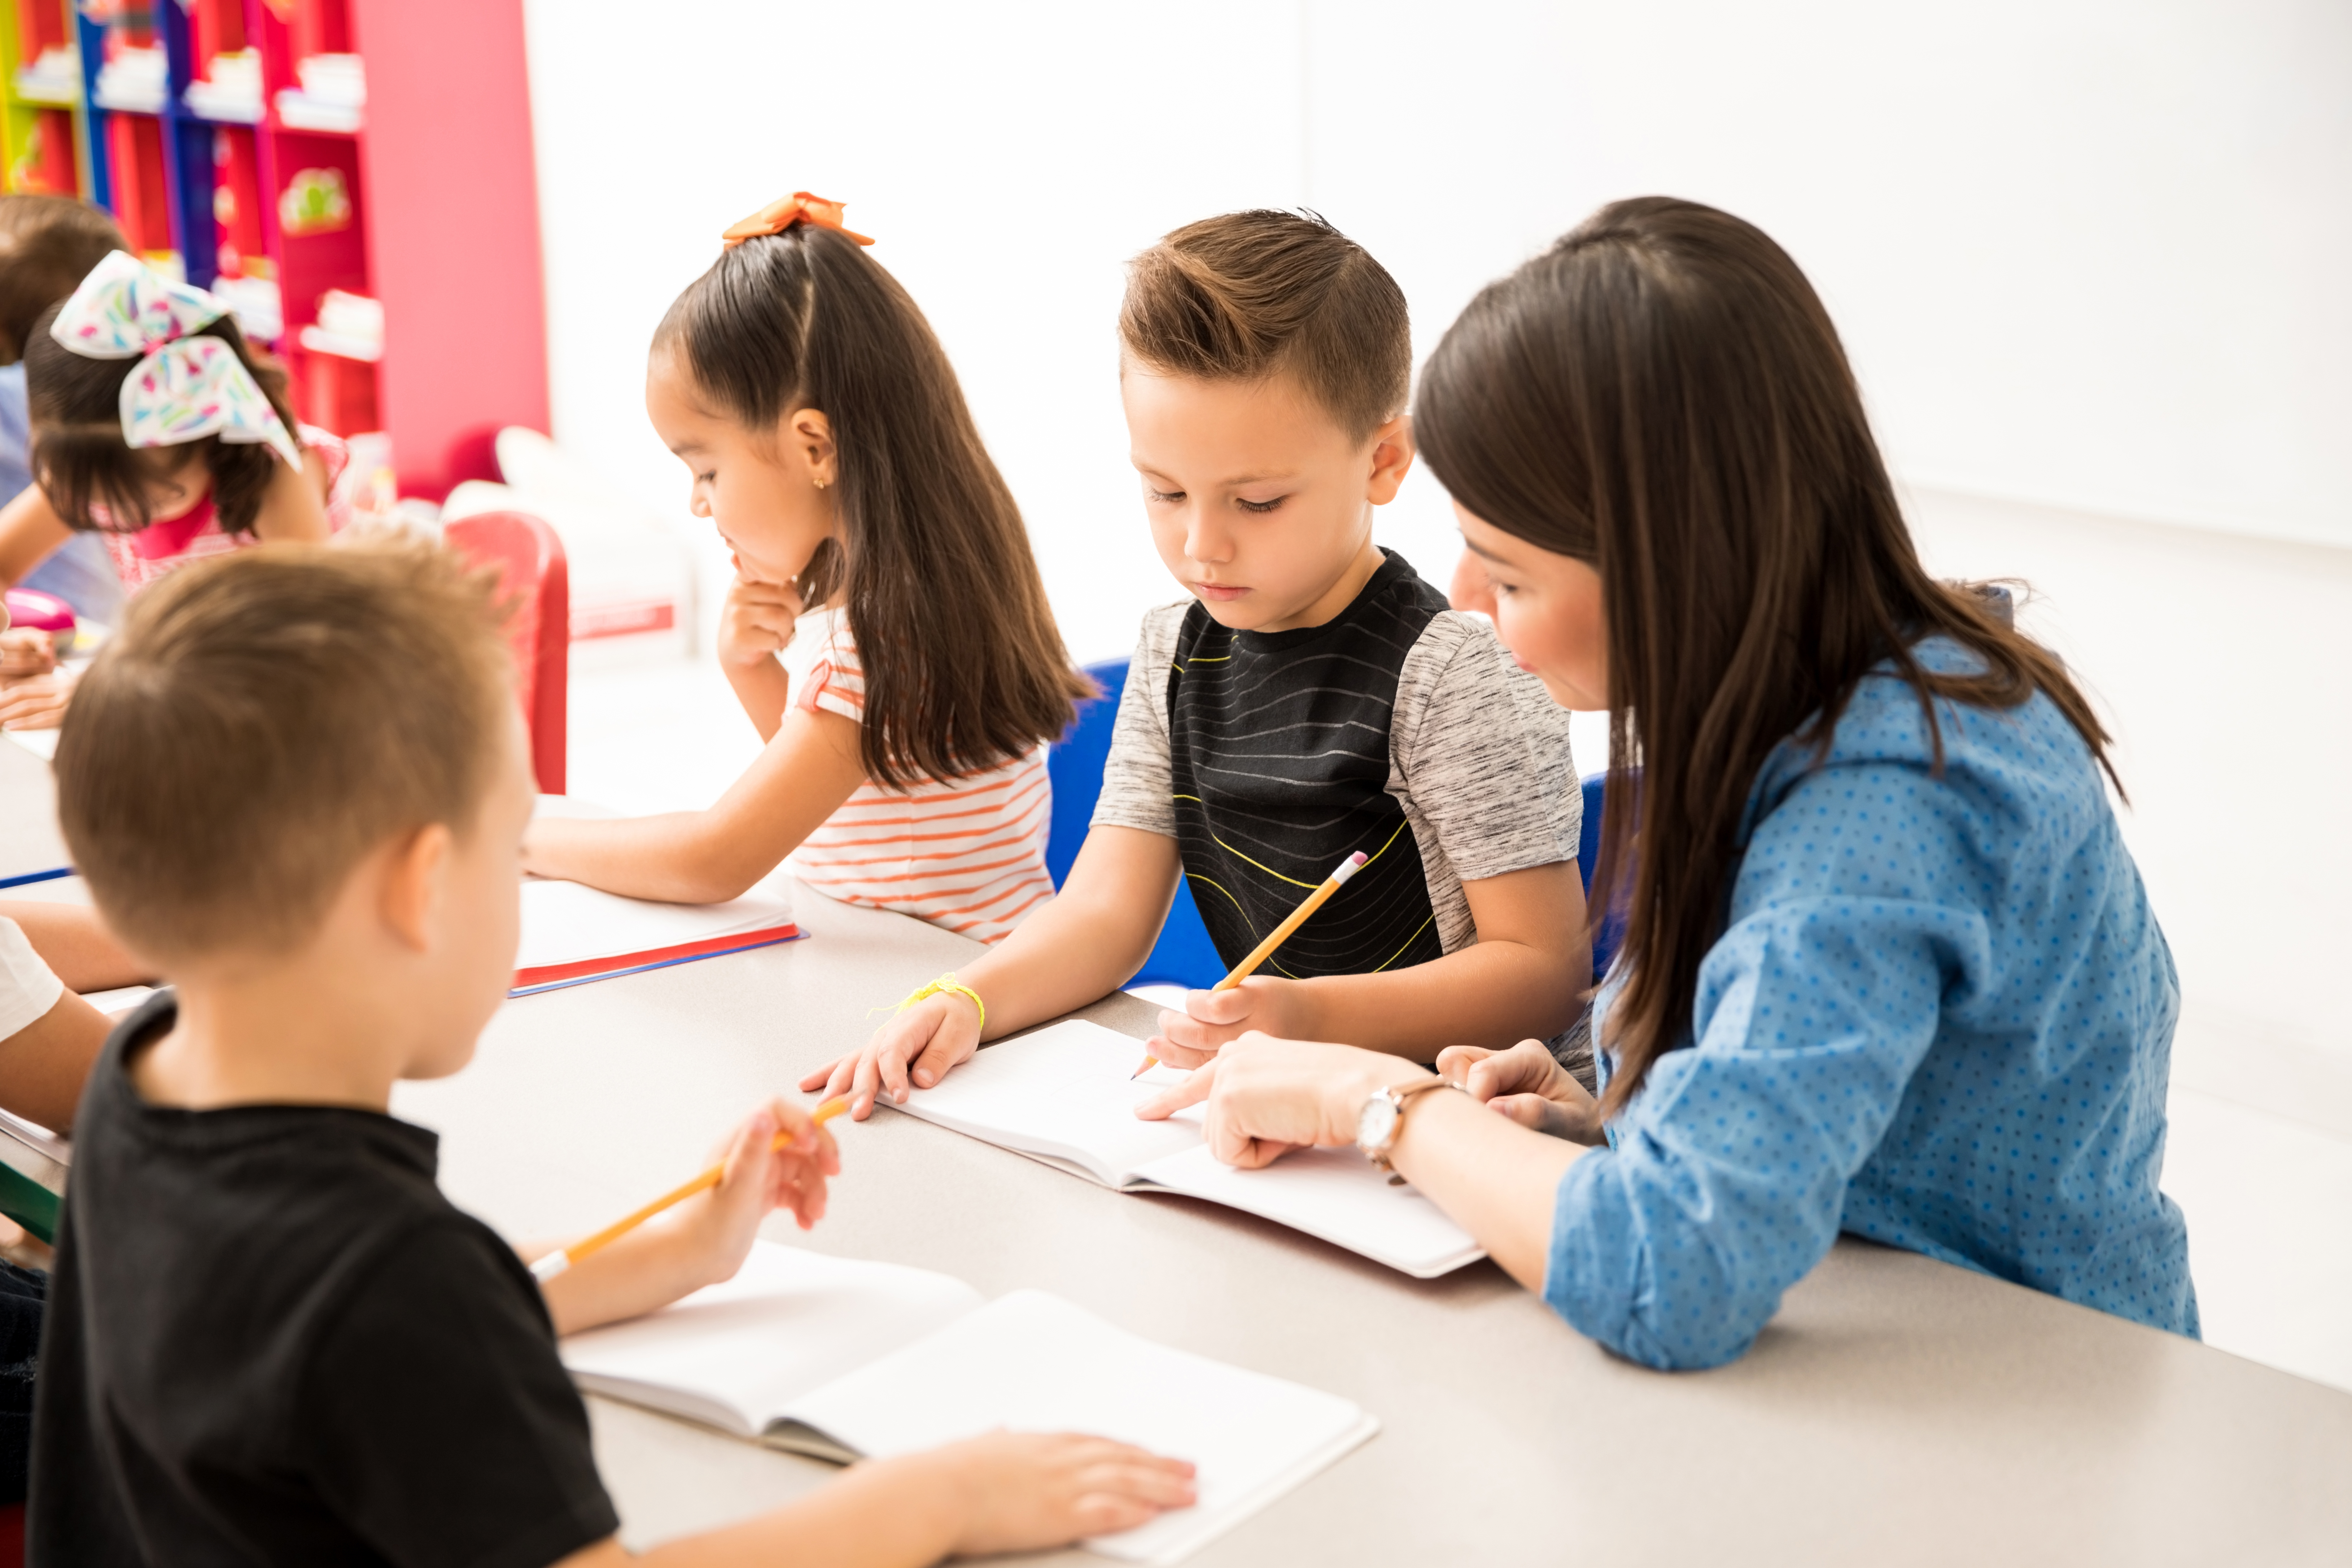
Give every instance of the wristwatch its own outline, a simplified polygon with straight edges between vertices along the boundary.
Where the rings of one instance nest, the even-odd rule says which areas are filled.
[[[1406,1101],[1427,1089],[1454,1087],[1445,1079],[1433,1076],[1400,1086],[1383,1086],[1368,1098],[1358,1115],[1357,1146],[1377,1169],[1389,1175],[1391,1184],[1402,1184],[1404,1178],[1394,1171],[1388,1158],[1402,1131]]]

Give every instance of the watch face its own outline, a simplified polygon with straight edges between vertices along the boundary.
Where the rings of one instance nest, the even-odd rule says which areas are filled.
[[[1357,1139],[1360,1149],[1368,1152],[1385,1150],[1393,1139],[1400,1112],[1398,1105],[1387,1094],[1375,1094],[1367,1100],[1360,1112]]]

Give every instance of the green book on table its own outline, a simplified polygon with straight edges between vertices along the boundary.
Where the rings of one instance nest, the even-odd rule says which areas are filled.
[[[55,1240],[70,1159],[68,1141],[34,1123],[0,1110],[0,1212],[47,1244]]]

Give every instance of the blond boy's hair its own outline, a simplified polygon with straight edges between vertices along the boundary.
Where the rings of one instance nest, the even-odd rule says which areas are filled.
[[[63,835],[101,913],[132,950],[163,965],[225,952],[280,952],[300,945],[363,857],[396,836],[436,822],[466,834],[488,793],[514,710],[493,578],[436,545],[385,540],[338,545],[271,544],[187,565],[133,599],[121,629],[81,679],[63,727],[55,762]]]
[[[1125,353],[1158,373],[1211,380],[1256,382],[1283,373],[1292,374],[1354,439],[1361,440],[1405,408],[1411,373],[1410,324],[1404,296],[1388,272],[1365,250],[1317,216],[1255,209],[1214,217],[1176,229],[1132,261],[1118,323]]]

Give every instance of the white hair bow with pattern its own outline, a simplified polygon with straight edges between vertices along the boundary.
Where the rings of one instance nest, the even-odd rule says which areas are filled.
[[[175,446],[215,435],[232,444],[268,444],[291,468],[302,468],[301,448],[231,344],[220,337],[192,335],[227,313],[227,307],[207,291],[180,283],[126,252],[116,249],[97,265],[61,308],[49,331],[55,341],[73,353],[102,360],[141,358],[121,384],[120,411],[125,444],[134,448]]]

